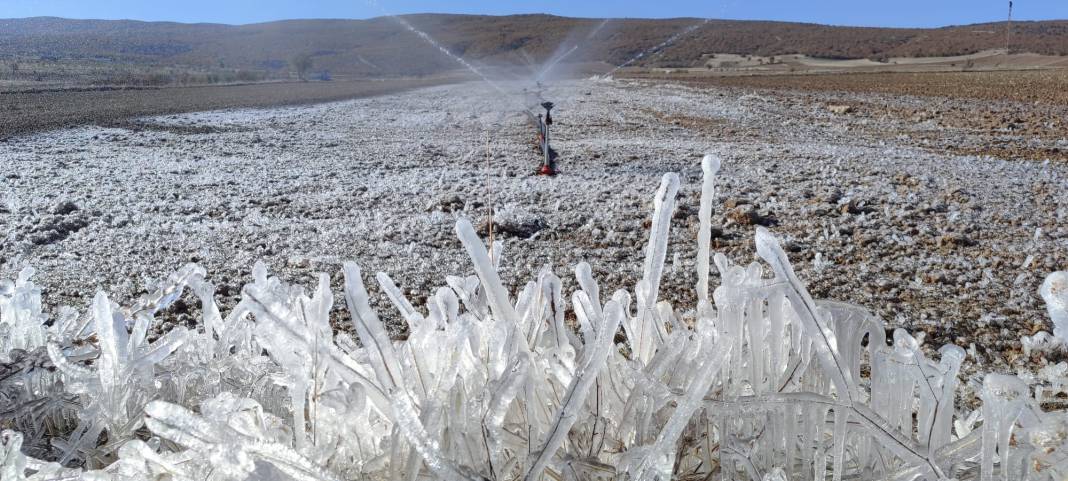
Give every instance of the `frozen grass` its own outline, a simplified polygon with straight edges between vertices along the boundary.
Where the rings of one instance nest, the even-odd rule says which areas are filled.
[[[970,413],[955,408],[963,349],[949,344],[928,360],[915,337],[897,329],[888,343],[883,323],[861,307],[812,300],[771,232],[758,228],[755,241],[763,264],[736,265],[707,246],[717,159],[707,157],[700,215],[697,305],[681,310],[658,298],[679,178],[668,173],[657,191],[643,278],[633,289],[603,297],[586,263],[574,267],[579,289],[566,298],[559,279],[548,267],[518,293],[507,293],[497,272],[504,245],[488,250],[466,220],[455,228],[477,275],[451,278],[420,308],[413,306],[385,273],[375,279],[409,326],[408,339],[392,341],[369,303],[363,275],[355,263],[344,264],[345,300],[357,338],[333,333],[330,315],[335,298],[325,273],[311,293],[269,275],[259,263],[236,308],[223,317],[203,268],[190,264],[135,306],[119,307],[99,293],[85,316],[66,309],[49,321],[41,311],[41,293],[28,272],[0,287],[0,422],[4,427],[0,448],[0,479],[7,480],[95,479],[102,480],[581,479],[834,479],[1004,479],[1061,480],[1068,476],[1068,413],[1042,411],[1040,398],[1061,386],[1033,386],[1018,377],[990,374],[983,381],[981,409]],[[188,288],[201,300],[201,324],[153,337],[158,317]],[[1064,318],[1063,274],[1056,274],[1043,292],[1059,328]],[[724,282],[709,295],[708,270],[714,262]]]

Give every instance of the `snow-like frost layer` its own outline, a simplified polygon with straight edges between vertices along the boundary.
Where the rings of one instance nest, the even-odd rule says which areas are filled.
[[[494,245],[492,257],[467,220],[455,227],[477,275],[451,278],[419,310],[384,273],[375,279],[408,324],[407,340],[391,340],[370,303],[360,268],[345,263],[345,300],[358,340],[332,330],[334,295],[325,274],[312,294],[272,276],[258,263],[237,307],[223,317],[203,269],[189,265],[133,307],[117,307],[101,292],[84,316],[67,309],[48,323],[30,270],[0,285],[0,425],[13,428],[0,433],[0,479],[11,480],[469,479],[742,479],[765,480],[808,479],[1004,479],[1061,480],[1068,477],[1068,414],[1041,410],[1043,389],[1014,376],[988,375],[983,382],[981,409],[968,414],[954,409],[963,348],[943,346],[937,360],[927,358],[916,339],[900,329],[887,341],[883,323],[861,307],[814,300],[794,272],[777,238],[764,228],[756,233],[757,252],[766,264],[735,265],[720,253],[713,259],[724,282],[708,297],[710,209],[718,159],[705,158],[698,252],[698,305],[683,311],[658,298],[679,177],[668,173],[657,193],[643,276],[633,292],[619,291],[604,300],[587,264],[575,267],[579,287],[568,306],[559,280],[548,267],[517,294],[508,292],[497,273],[503,245]],[[152,338],[157,317],[188,288],[201,300],[201,324]],[[1060,334],[1064,311],[1063,273],[1053,275],[1043,291]]]

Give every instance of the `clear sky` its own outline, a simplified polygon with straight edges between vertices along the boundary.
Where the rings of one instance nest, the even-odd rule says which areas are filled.
[[[498,15],[520,13],[548,13],[566,16],[591,17],[645,17],[649,18],[686,17],[796,21],[842,25],[924,27],[1004,20],[1007,12],[1008,0],[540,0],[465,0],[443,1],[415,0],[377,0],[381,7],[375,7],[371,0],[0,0],[0,18],[16,18],[34,16],[55,16],[75,18],[128,19],[241,24],[293,18],[364,18],[380,16],[384,13],[472,13]],[[1068,0],[1016,0],[1014,17],[1024,20],[1068,19]]]

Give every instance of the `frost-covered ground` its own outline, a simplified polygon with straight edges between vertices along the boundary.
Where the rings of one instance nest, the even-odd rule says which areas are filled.
[[[1,278],[11,278],[25,265],[34,265],[47,302],[84,307],[100,288],[123,305],[189,261],[203,265],[221,293],[235,301],[256,260],[263,259],[280,276],[313,284],[312,272],[327,272],[340,285],[340,262],[355,259],[369,272],[386,271],[418,302],[449,275],[471,270],[452,229],[458,215],[484,222],[490,201],[497,209],[498,236],[506,239],[505,283],[524,281],[547,263],[569,284],[571,266],[586,259],[607,293],[639,279],[652,196],[663,172],[677,171],[684,181],[662,297],[692,302],[701,153],[718,153],[724,160],[715,208],[714,247],[737,260],[752,258],[754,224],[767,224],[784,239],[791,259],[816,296],[865,305],[889,321],[926,335],[930,347],[952,342],[968,349],[971,370],[1038,369],[1048,360],[1022,356],[1019,337],[1052,328],[1036,290],[1047,273],[1068,267],[1068,165],[956,156],[926,149],[901,132],[929,130],[931,125],[833,114],[818,94],[773,94],[644,83],[579,81],[550,87],[543,95],[557,103],[553,136],[564,174],[554,178],[532,176],[538,161],[527,121],[481,83],[437,87],[394,96],[282,109],[210,112],[145,119],[138,130],[87,127],[41,134],[0,144]],[[882,96],[865,100],[910,105],[920,99]],[[945,129],[943,138],[967,134]]]

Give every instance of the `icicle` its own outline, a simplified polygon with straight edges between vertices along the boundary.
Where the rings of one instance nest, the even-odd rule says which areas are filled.
[[[715,177],[720,167],[720,159],[716,156],[709,154],[704,157],[702,161],[703,180],[699,214],[700,227],[698,239],[697,273],[698,277],[697,290],[698,300],[707,302],[709,298],[709,288],[711,229],[712,205],[714,201],[714,185]]]
[[[346,302],[352,317],[354,327],[365,347],[369,352],[369,358],[381,386],[391,395],[399,395],[403,384],[404,372],[390,340],[378,317],[370,307],[368,295],[363,283],[360,268],[353,262],[343,264]]]
[[[655,305],[658,294],[667,252],[671,220],[674,212],[676,197],[679,187],[679,177],[675,174],[664,174],[662,181],[654,202],[654,211],[649,243],[647,244],[643,278],[648,284],[648,289],[645,300],[645,307],[651,307]]]
[[[376,275],[377,281],[390,300],[398,310],[409,326],[409,331],[414,331],[421,325],[423,318],[416,310],[392,280],[387,274],[381,272]]]
[[[460,218],[456,225],[456,231],[474,265],[480,281],[489,298],[491,311],[500,319],[519,326],[519,318],[509,300],[499,276],[493,267],[485,248],[469,221]]]

